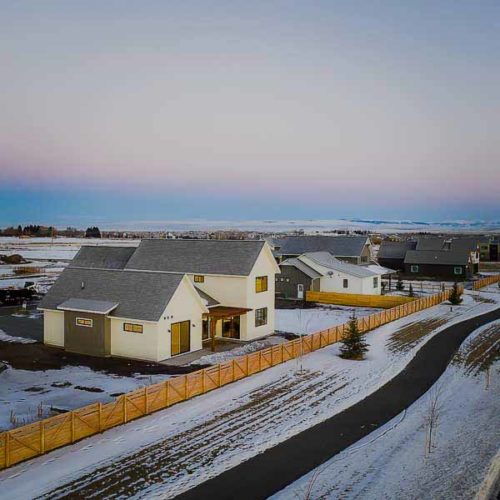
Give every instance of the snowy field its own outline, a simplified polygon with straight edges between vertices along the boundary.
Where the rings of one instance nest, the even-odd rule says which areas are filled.
[[[138,388],[167,379],[169,375],[142,375],[138,374],[130,377],[111,374],[94,370],[88,367],[76,366],[68,366],[61,369],[41,370],[26,370],[14,369],[7,364],[7,368],[0,372],[0,431],[15,427],[53,415],[56,410],[68,410],[82,407],[95,402],[108,402],[121,393],[132,391]],[[0,347],[2,342],[25,344],[35,342],[30,339],[11,336],[0,330]]]
[[[275,330],[278,332],[293,333],[301,335],[308,334],[323,330],[348,322],[354,313],[359,318],[381,311],[381,309],[373,308],[343,306],[323,305],[309,309],[276,309],[275,314]]]
[[[419,498],[448,499],[472,499],[478,491],[500,446],[500,361],[497,356],[500,346],[500,320],[475,331],[464,343],[450,365],[434,387],[407,410],[382,427],[350,447],[274,496],[272,500],[283,500],[293,498],[307,498],[380,499],[415,499]],[[429,404],[433,399],[438,402],[438,415],[431,454],[427,449]]]
[[[468,292],[463,304],[450,311],[450,305],[439,305],[381,327],[367,335],[370,346],[366,361],[360,362],[344,360],[338,357],[338,345],[333,345],[222,388],[75,444],[0,473],[0,481],[13,498],[26,499],[41,495],[46,498],[64,497],[105,497],[170,498],[221,472],[334,415],[362,399],[380,387],[402,370],[424,342],[442,329],[462,320],[497,308],[500,303],[500,293],[496,288],[481,294],[488,297],[488,301],[478,301]]]

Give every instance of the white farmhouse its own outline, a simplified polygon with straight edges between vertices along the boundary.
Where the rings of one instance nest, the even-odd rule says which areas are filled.
[[[44,313],[44,343],[75,352],[101,356],[118,356],[157,361],[202,348],[203,342],[215,337],[246,341],[266,336],[274,332],[274,276],[279,270],[268,245],[261,241],[167,240],[143,240],[137,248],[123,247],[83,247],[44,298],[40,306]]]

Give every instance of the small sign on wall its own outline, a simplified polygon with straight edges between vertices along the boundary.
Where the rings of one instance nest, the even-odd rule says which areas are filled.
[[[86,327],[91,328],[93,327],[93,319],[85,318],[81,318],[77,317],[76,320],[76,326]]]

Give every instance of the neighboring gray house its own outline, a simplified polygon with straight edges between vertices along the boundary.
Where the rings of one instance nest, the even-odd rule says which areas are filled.
[[[382,240],[377,256],[377,260],[380,265],[393,269],[403,271],[406,254],[408,250],[415,250],[418,242],[413,240],[401,241],[396,241]]]
[[[278,262],[293,257],[297,257],[305,253],[316,252],[327,252],[340,260],[359,265],[369,263],[371,259],[370,241],[368,237],[364,236],[329,236],[319,235],[317,236],[288,236],[281,238],[275,238],[272,242],[273,246],[273,252]]]

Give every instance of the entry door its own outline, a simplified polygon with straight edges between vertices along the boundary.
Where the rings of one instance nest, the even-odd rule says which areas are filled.
[[[184,353],[190,351],[190,321],[183,321],[171,325],[171,356],[173,356]]]
[[[297,284],[297,298],[299,299],[303,299],[304,297],[304,285],[302,284]]]

